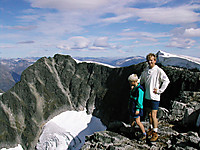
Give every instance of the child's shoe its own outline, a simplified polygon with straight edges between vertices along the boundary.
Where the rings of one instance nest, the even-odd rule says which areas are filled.
[[[145,138],[148,136],[144,135],[138,140],[142,141],[147,139]]]
[[[142,134],[139,140],[141,141],[146,140],[147,136],[146,132]]]

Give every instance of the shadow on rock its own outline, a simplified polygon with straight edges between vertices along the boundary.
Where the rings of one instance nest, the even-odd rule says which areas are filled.
[[[100,119],[97,118],[93,116],[90,121],[87,125],[87,127],[76,136],[75,139],[77,138],[80,139],[80,143],[74,144],[74,141],[72,140],[68,147],[68,150],[78,150],[84,145],[85,141],[85,136],[88,136],[94,133],[95,132],[101,131],[105,131],[106,129],[106,127],[101,123]]]

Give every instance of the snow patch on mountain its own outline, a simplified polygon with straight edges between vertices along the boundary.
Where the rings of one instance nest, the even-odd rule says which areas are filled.
[[[165,66],[171,66],[182,67],[190,69],[196,69],[200,70],[200,58],[190,57],[191,56],[178,55],[167,53],[163,51],[160,51],[157,53],[158,61],[156,62],[160,63]]]
[[[85,136],[93,134],[94,132],[107,130],[106,129],[106,125],[105,127],[100,120],[100,119],[86,113],[86,111],[78,111],[80,112],[74,111],[67,111],[58,115],[46,123],[44,126],[42,133],[36,146],[36,149],[41,150],[43,149],[48,150],[64,150],[68,149],[73,150],[78,150],[84,145],[85,141]],[[3,148],[0,150],[23,150],[23,149],[20,144],[17,147],[13,148],[5,149],[7,148]]]
[[[18,145],[19,146],[12,148],[7,149],[5,148],[0,149],[2,150],[23,150],[22,146],[19,144]]]
[[[130,66],[131,65],[140,63],[145,61],[146,60],[145,57],[139,56],[132,56],[134,57],[129,57],[121,59],[119,59],[116,61],[116,65],[121,67]]]
[[[115,68],[117,67],[107,64],[93,61],[82,61],[75,59],[74,60],[78,63],[84,63],[82,62],[89,63],[95,63],[101,65],[106,66],[110,68]]]
[[[45,125],[42,133],[39,139],[39,143],[37,144],[37,148],[38,150],[45,149],[51,150],[58,149],[65,149],[78,150],[82,147],[85,142],[85,136],[93,134],[94,132],[107,130],[106,129],[106,127],[101,123],[100,119],[97,118],[91,115],[87,115],[86,111],[79,111],[81,112],[73,111],[66,111],[55,117],[51,120]]]

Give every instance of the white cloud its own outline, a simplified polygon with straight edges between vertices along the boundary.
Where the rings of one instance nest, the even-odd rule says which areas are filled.
[[[200,28],[190,28],[178,27],[180,28],[175,28],[175,29],[171,31],[172,35],[172,39],[170,40],[170,44],[167,46],[169,47],[186,48],[192,48],[194,45],[196,41],[192,39],[188,39],[191,38],[196,37],[200,37]]]
[[[32,44],[36,42],[33,41],[20,41],[22,42],[17,42],[17,44]]]
[[[66,50],[79,49],[83,49],[88,48],[89,44],[90,44],[90,40],[84,37],[80,36],[75,36],[73,37],[72,37],[65,41],[61,41],[63,42],[57,45],[58,50],[59,49]]]
[[[185,30],[185,28],[181,27],[177,27],[179,28],[174,28],[171,32],[173,37],[183,37],[183,34]]]
[[[188,28],[190,29],[185,29],[184,33],[182,34],[186,37],[200,37],[200,28],[195,29],[193,28]]]
[[[120,35],[132,37],[150,37],[157,38],[163,37],[167,37],[171,36],[167,33],[157,33],[143,32],[123,32],[125,33],[121,33]]]
[[[4,45],[0,45],[0,47],[1,49],[12,48],[14,47],[14,45],[8,44],[2,44]]]
[[[45,8],[54,8],[60,10],[83,9],[96,9],[96,8],[104,6],[104,5],[108,4],[109,0],[30,0],[32,7]]]
[[[90,49],[88,50],[93,50],[102,51],[107,49],[104,47],[100,47],[92,46],[88,48]]]
[[[122,32],[128,32],[132,30],[133,29],[127,28],[122,30],[124,31]]]
[[[135,9],[135,11],[137,14],[139,18],[138,20],[140,21],[144,21],[156,23],[165,24],[182,24],[193,23],[199,21],[200,21],[200,18],[199,13],[193,11],[200,6],[181,6],[179,7],[167,7],[151,8],[139,9]]]
[[[165,43],[168,37],[172,37],[172,36],[178,40],[173,39],[169,46],[190,47],[195,43],[189,39],[185,40],[184,38],[199,37],[199,28],[194,28],[197,21],[200,21],[200,16],[197,10],[200,7],[196,5],[184,4],[181,2],[176,5],[169,5],[165,4],[168,2],[174,3],[173,0],[94,0],[25,0],[30,2],[32,9],[23,10],[20,16],[14,16],[18,20],[14,20],[17,24],[13,26],[11,24],[7,27],[4,23],[0,27],[10,31],[8,32],[3,32],[0,39],[13,41],[15,44],[19,41],[35,41],[34,46],[38,49],[46,48],[59,50],[72,50],[76,51],[83,50],[113,50],[119,49],[117,45],[121,45],[124,49],[125,45],[129,45],[131,40],[133,40],[145,43],[152,44],[160,42]],[[163,27],[163,33],[158,30],[157,34],[152,30],[148,32],[146,22],[154,23],[175,25],[178,24],[193,24],[194,26],[187,25],[188,29],[182,28],[180,31],[168,33],[169,26],[161,26],[159,25],[155,26]],[[18,44],[19,49],[27,44]],[[45,46],[46,43],[51,43],[51,46]],[[95,38],[98,36],[108,36],[106,37]],[[68,39],[66,39],[71,36],[77,36]],[[120,30],[124,33],[119,34]],[[136,47],[139,44],[134,43]],[[183,35],[182,40],[179,38]],[[154,27],[152,23],[150,27]],[[138,20],[143,21],[138,23]],[[134,30],[137,32],[130,32]],[[140,31],[147,31],[145,32],[138,32]],[[27,31],[22,33],[22,31]]]
[[[109,47],[108,41],[108,37],[101,37],[97,38],[94,42],[93,45],[97,47]]]
[[[0,28],[11,29],[16,30],[27,31],[32,30],[37,28],[37,27],[33,25],[30,25],[26,26],[0,26]]]
[[[194,45],[195,41],[190,39],[178,38],[172,38],[171,41],[171,43],[167,46],[170,47],[184,48],[188,48],[188,49],[192,47]]]
[[[110,23],[121,22],[125,22],[126,20],[127,19],[128,19],[134,16],[134,14],[129,13],[125,14],[119,15],[115,17],[113,17],[102,19],[102,22]]]
[[[138,20],[156,23],[165,24],[169,24],[192,23],[200,20],[199,14],[193,11],[197,6],[187,6],[168,8],[164,7],[154,8],[148,8],[138,9],[131,7],[129,7],[129,3],[132,2],[136,3],[140,1],[136,0],[119,1],[115,0],[55,0],[30,0],[32,7],[41,8],[51,8],[59,10],[57,11],[45,13],[44,12],[40,13],[40,8],[36,14],[31,10],[31,15],[25,15],[20,17],[24,22],[32,20],[37,27],[37,31],[46,35],[54,36],[57,35],[63,35],[67,33],[78,33],[87,31],[87,26],[96,24],[98,25],[116,23],[122,23],[127,22],[129,18],[139,17]],[[162,4],[163,2],[149,0],[148,2],[151,3]],[[106,16],[107,12],[116,15],[110,17]]]
[[[2,41],[6,39],[7,40],[11,41],[15,41],[17,39],[18,40],[22,40],[28,37],[26,37],[26,36],[22,34],[9,33],[5,34],[7,33],[2,33],[0,37],[0,41],[1,39]]]
[[[43,19],[36,22],[35,22],[37,25],[37,32],[41,33],[45,35],[52,36],[62,36],[68,33],[77,33],[82,31],[83,30],[82,26],[87,25],[83,20],[84,17],[81,18],[81,13],[75,13],[77,14],[71,13],[45,13],[47,14],[43,14]],[[88,21],[87,24],[89,21],[88,19]]]
[[[83,27],[85,27],[88,25],[92,25],[101,23],[112,23],[121,22],[133,16],[133,13],[128,11],[124,7],[129,1],[130,0],[125,1],[109,0],[56,0],[28,0],[31,2],[31,6],[33,7],[40,8],[48,8],[57,9],[58,11],[51,12],[45,13],[45,11],[41,11],[44,9],[40,9],[39,8],[37,12],[31,11],[31,15],[26,15],[19,17],[24,22],[32,20],[37,25],[39,29],[38,30],[46,34],[54,34],[71,33],[83,31]],[[116,15],[115,17],[102,18],[102,16],[107,13],[112,13]]]
[[[61,45],[57,45],[57,48],[63,50],[70,50],[70,47],[62,44]]]
[[[121,36],[130,37],[134,39],[141,39],[149,41],[157,42],[158,38],[168,37],[171,35],[167,33],[157,33],[143,32],[124,32],[120,34]]]
[[[68,40],[70,43],[70,47],[73,49],[80,49],[87,48],[90,42],[87,38],[80,36],[75,36],[77,37],[72,37],[69,39]]]
[[[17,16],[16,18],[19,19],[20,22],[32,22],[36,21],[40,19],[42,15],[40,13],[36,14],[38,13],[35,11],[32,12],[27,14],[30,14],[28,15]],[[27,13],[26,11],[25,14]]]
[[[126,52],[120,49],[120,50],[117,51],[120,53],[124,53],[122,54],[126,53]]]
[[[85,50],[106,51],[112,49],[118,49],[122,46],[115,45],[117,44],[109,43],[108,41],[108,37],[97,37],[93,42],[93,38],[95,37],[89,38],[88,38],[80,36],[74,36],[76,37],[72,37],[64,41],[62,41],[59,43],[58,43],[56,47],[61,50],[74,50],[74,49],[82,51]]]

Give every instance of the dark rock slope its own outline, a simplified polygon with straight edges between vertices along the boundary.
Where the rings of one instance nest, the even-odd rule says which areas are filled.
[[[76,111],[87,109],[87,112],[100,118],[106,126],[112,121],[118,120],[121,121],[128,122],[128,116],[127,105],[129,94],[129,86],[127,80],[128,76],[133,73],[140,75],[146,64],[144,63],[121,68],[112,68],[92,63],[81,63],[77,64],[70,56],[56,55],[52,58],[47,58],[45,57],[40,59],[22,73],[21,80],[11,89],[0,97],[0,148],[13,146],[20,143],[24,149],[34,149],[39,137],[44,124],[53,117],[64,111],[71,110],[78,110]],[[200,76],[199,72],[192,72],[188,70],[169,67],[162,67],[166,72],[169,77],[171,82],[165,93],[162,96],[161,107],[169,108],[172,101],[180,95],[181,91],[200,91]]]

